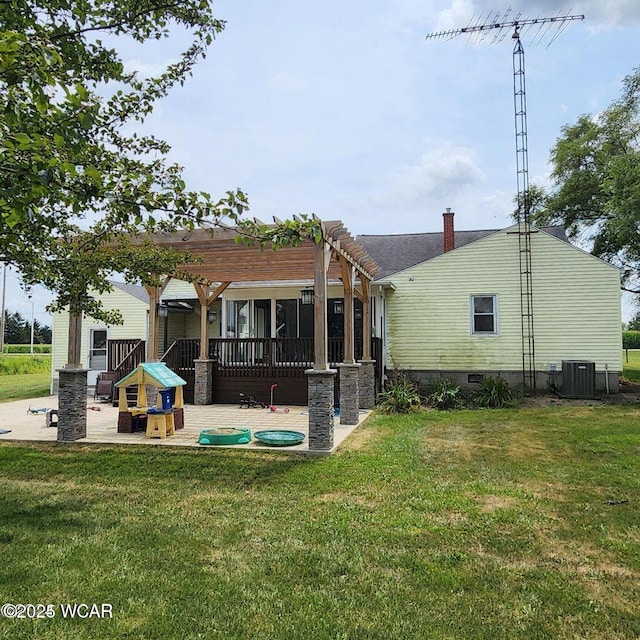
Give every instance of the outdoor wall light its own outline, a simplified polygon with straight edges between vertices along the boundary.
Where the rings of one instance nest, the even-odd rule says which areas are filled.
[[[213,323],[217,321],[217,312],[215,311],[208,311],[207,315],[207,319],[209,323]]]
[[[334,302],[334,314],[338,315],[342,315],[344,312],[344,304],[342,300],[338,300]]]
[[[314,304],[314,289],[310,288],[306,288],[301,291],[301,304],[305,305],[309,305]]]
[[[355,319],[357,320],[361,320],[362,318],[362,310],[360,309],[355,309]]]
[[[157,313],[158,317],[160,317],[164,318],[168,317],[169,307],[165,304],[158,304],[157,307]]]

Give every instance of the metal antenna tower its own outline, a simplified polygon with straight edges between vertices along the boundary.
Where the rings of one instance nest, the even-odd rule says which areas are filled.
[[[531,19],[522,17],[520,12],[511,20],[509,8],[501,18],[499,13],[488,12],[486,16],[473,17],[467,27],[431,33],[426,36],[427,40],[442,38],[448,40],[461,35],[467,35],[469,41],[481,42],[492,32],[491,44],[500,43],[512,29],[512,38],[515,42],[513,54],[514,100],[517,178],[517,212],[519,248],[522,355],[522,380],[524,389],[536,394],[532,260],[529,179],[524,48],[521,41],[524,36],[534,30],[531,42],[540,44],[552,31],[547,47],[557,38],[570,22],[584,19],[584,15],[561,15]]]

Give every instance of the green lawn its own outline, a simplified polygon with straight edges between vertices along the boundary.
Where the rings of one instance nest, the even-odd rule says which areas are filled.
[[[0,375],[0,403],[16,400],[47,396],[50,391],[51,375],[50,371],[45,373],[20,374],[6,375]]]
[[[630,350],[627,352],[623,350],[623,375],[628,379],[636,382],[640,382],[640,350]]]
[[[0,355],[0,403],[49,395],[51,378],[51,355],[28,355],[10,354],[8,355]]]
[[[160,447],[97,447],[0,444],[0,602],[17,603],[107,603],[113,606],[113,619],[63,620],[57,607],[54,619],[0,621],[0,639],[223,639],[228,640],[355,639],[615,639],[640,637],[640,516],[640,420],[637,406],[583,406],[489,411],[425,412],[405,417],[375,417],[353,435],[342,452],[328,458],[216,449],[183,450]]]

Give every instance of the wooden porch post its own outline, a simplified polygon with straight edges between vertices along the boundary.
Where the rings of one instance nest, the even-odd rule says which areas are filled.
[[[355,276],[355,267],[348,262],[343,256],[339,256],[340,265],[341,265],[344,296],[344,349],[343,362],[350,364],[355,362],[354,351],[354,326],[353,311],[354,307],[353,300],[353,288]]]
[[[325,231],[323,227],[323,238],[321,242],[314,245],[314,368],[306,371],[308,379],[309,435],[309,450],[327,451],[333,449],[334,437],[334,378],[336,371],[329,368],[328,357],[327,297],[327,272],[331,250],[325,239]]]
[[[339,365],[340,373],[340,423],[350,425],[358,424],[359,418],[359,381],[361,365],[355,362],[354,351],[354,306],[353,302],[355,273],[355,267],[343,254],[338,254],[341,269],[344,294],[344,348],[343,363]]]
[[[208,359],[208,312],[210,306],[231,283],[229,282],[223,282],[212,291],[210,291],[210,284],[198,283],[194,283],[194,287],[201,307],[200,332],[200,352],[199,356],[200,360],[204,360]]]
[[[372,331],[371,327],[370,298],[370,281],[361,275],[362,293],[362,297],[361,301],[363,305],[363,345],[362,360],[370,360],[371,356],[371,337]]]
[[[71,442],[86,437],[87,423],[87,369],[83,368],[81,361],[82,323],[82,313],[70,310],[69,315],[68,348],[67,362],[63,368],[58,370],[59,377],[58,392],[58,415],[57,442]]]
[[[70,312],[69,317],[68,344],[68,352],[67,363],[65,364],[65,368],[76,369],[81,367],[82,314],[80,313]]]
[[[367,409],[371,408],[375,406],[375,361],[371,359],[371,337],[372,331],[371,324],[370,301],[370,287],[371,281],[362,274],[360,274],[362,292],[357,294],[363,305],[363,350],[362,354],[359,387],[359,400],[360,408]]]
[[[149,362],[157,361],[158,357],[159,339],[158,306],[160,298],[160,287],[156,286],[144,286],[149,296],[148,336],[146,355],[146,361]]]
[[[161,286],[149,285],[144,285],[149,297],[148,339],[147,344],[146,358],[147,362],[151,362],[158,361],[159,337],[158,307],[161,295],[170,281],[171,277],[166,277]]]
[[[314,354],[314,370],[328,370],[328,337],[327,314],[327,271],[330,252],[330,248],[323,242],[319,244],[314,244]]]
[[[208,338],[208,312],[210,306],[217,298],[231,283],[226,281],[222,283],[212,291],[210,291],[210,283],[200,283],[193,283],[200,303],[200,344],[199,357],[194,364],[195,372],[194,401],[195,405],[208,405],[213,403],[214,383],[214,362],[209,359]]]

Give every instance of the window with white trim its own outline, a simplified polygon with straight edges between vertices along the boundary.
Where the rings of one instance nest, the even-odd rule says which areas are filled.
[[[498,326],[497,309],[497,295],[471,295],[471,333],[475,335],[496,335]]]

